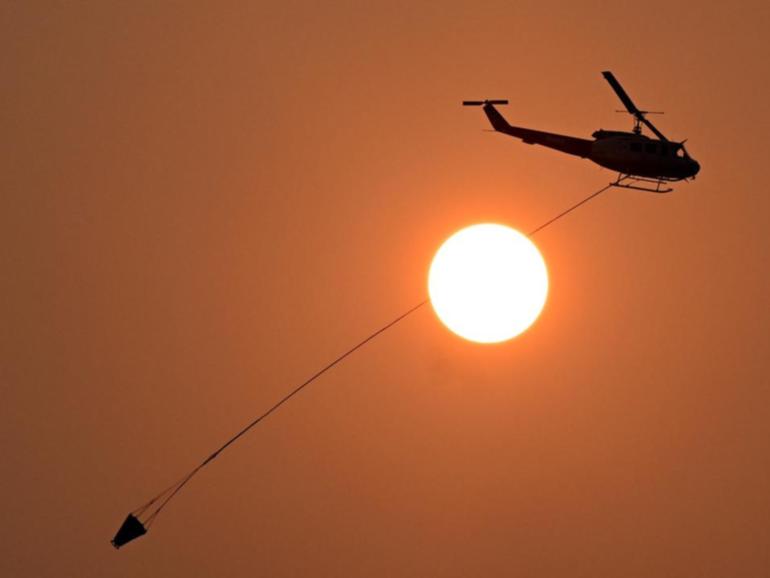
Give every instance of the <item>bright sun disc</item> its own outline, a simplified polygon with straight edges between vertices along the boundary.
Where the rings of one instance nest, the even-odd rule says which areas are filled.
[[[445,241],[434,257],[429,271],[428,286],[431,303],[438,317],[453,332],[469,340],[484,343],[493,343],[507,340],[526,330],[538,317],[545,303],[548,291],[548,275],[544,260],[537,248],[528,237],[509,227],[497,224],[477,224],[460,230]]]

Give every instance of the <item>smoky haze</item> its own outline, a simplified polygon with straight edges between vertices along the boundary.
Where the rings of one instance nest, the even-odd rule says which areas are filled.
[[[0,238],[2,512],[0,574],[4,576],[247,576],[538,576],[548,577],[761,576],[770,566],[770,379],[767,195],[764,172],[768,129],[767,4],[751,1],[728,8],[707,3],[579,2],[441,3],[183,2],[6,3],[0,10],[0,72],[3,78]],[[615,177],[591,163],[489,132],[481,111],[460,106],[463,99],[509,99],[505,118],[517,125],[585,138],[598,128],[630,130],[631,122],[600,73],[611,69],[640,108],[666,111],[653,121],[670,139],[683,140],[703,167],[697,179],[664,196],[612,189],[536,237],[551,276],[545,312],[528,332],[501,346],[478,346],[451,335],[426,306],[327,374],[200,474],[164,512],[147,536],[116,553],[108,542],[127,513],[194,466],[233,433],[334,357],[426,296],[427,266],[442,241],[467,224],[494,220],[527,232]]]

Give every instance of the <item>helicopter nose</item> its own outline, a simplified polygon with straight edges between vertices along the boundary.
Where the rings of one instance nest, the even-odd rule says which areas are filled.
[[[693,159],[690,160],[691,164],[692,175],[694,176],[699,172],[701,167],[699,163]]]

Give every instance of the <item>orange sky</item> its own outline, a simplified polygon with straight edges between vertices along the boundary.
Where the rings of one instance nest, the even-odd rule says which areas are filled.
[[[763,575],[770,566],[770,337],[766,163],[768,126],[767,3],[552,2],[422,3],[184,2],[7,3],[0,8],[2,93],[0,340],[0,450],[4,459],[0,571],[3,576],[334,576],[714,577]],[[425,297],[427,268],[438,245],[457,228],[488,219],[528,231],[607,182],[614,175],[591,163],[490,133],[480,111],[459,106],[465,98],[508,98],[504,113],[513,124],[587,137],[597,128],[631,128],[599,71],[612,69],[640,107],[667,111],[654,122],[672,139],[688,138],[688,150],[703,166],[697,180],[665,196],[614,190],[536,236],[550,271],[550,298],[540,319],[525,335],[500,346],[476,346],[454,336],[425,307],[324,377],[197,477],[141,540],[116,553],[108,542],[126,513],[196,464],[231,434],[334,356]]]

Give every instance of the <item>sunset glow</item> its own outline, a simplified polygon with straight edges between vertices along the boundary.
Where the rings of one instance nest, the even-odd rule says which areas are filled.
[[[462,229],[445,241],[435,256],[430,268],[428,284],[431,303],[438,317],[453,332],[469,340],[482,343],[493,343],[508,340],[526,330],[538,317],[545,303],[548,290],[548,273],[543,259],[537,248],[526,236],[511,228],[497,224],[479,224]]]

